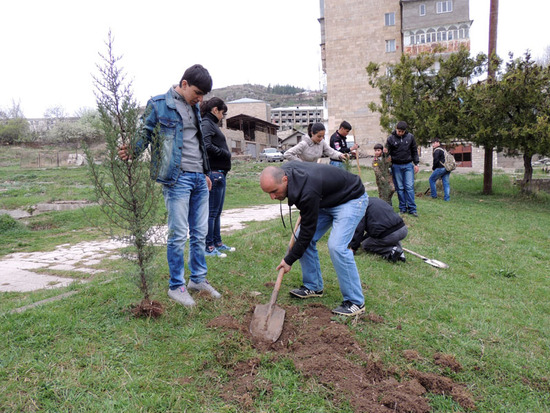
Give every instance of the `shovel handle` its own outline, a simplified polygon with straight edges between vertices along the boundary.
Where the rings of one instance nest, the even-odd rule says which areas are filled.
[[[277,299],[278,295],[282,282],[283,277],[285,272],[284,273],[284,268],[280,268],[275,285],[271,297],[269,304],[269,308],[272,308],[275,303]]]
[[[269,305],[270,309],[274,305],[277,299],[278,295],[282,282],[284,274],[284,268],[280,268],[273,291],[271,297]],[[300,215],[296,222],[293,233],[291,234],[291,238],[287,250],[287,254],[293,246],[295,242],[295,234],[300,224],[301,220],[301,216]]]
[[[427,260],[428,258],[421,255],[415,252],[408,249],[402,247],[403,251],[407,252],[415,256],[424,260]]]

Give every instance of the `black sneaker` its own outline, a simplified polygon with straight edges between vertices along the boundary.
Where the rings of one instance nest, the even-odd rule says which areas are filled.
[[[397,247],[393,247],[393,248],[389,256],[388,255],[388,260],[392,262],[392,263],[396,263],[400,258],[402,251],[399,251]]]
[[[400,257],[399,255],[399,260],[402,262],[406,262],[406,258],[404,252],[401,252]]]
[[[343,301],[341,305],[333,310],[332,309],[332,313],[340,315],[349,316],[354,316],[365,313],[365,308],[364,304],[360,305],[354,304],[352,302],[345,300],[347,301]]]
[[[302,299],[310,298],[315,297],[322,297],[323,295],[323,290],[316,291],[308,289],[304,286],[302,285],[300,288],[289,291],[291,295]]]

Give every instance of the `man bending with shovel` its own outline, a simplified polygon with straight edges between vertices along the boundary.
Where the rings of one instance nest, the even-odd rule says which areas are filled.
[[[295,205],[300,211],[301,223],[295,243],[278,266],[276,270],[284,269],[284,273],[288,273],[295,261],[299,259],[302,269],[302,286],[289,292],[292,296],[303,299],[323,296],[323,279],[320,267],[320,262],[316,245],[318,240],[332,227],[328,242],[329,253],[336,273],[343,298],[342,304],[331,312],[346,316],[354,316],[365,312],[364,299],[359,275],[352,251],[348,247],[358,223],[363,218],[368,202],[368,197],[359,176],[350,173],[343,169],[323,164],[292,161],[280,167],[266,167],[260,175],[260,185],[263,191],[269,194],[272,199],[283,200],[288,197],[288,206]]]

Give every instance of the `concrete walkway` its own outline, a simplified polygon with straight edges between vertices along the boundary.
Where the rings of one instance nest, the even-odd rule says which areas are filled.
[[[62,270],[67,271],[77,271],[91,275],[103,271],[92,268],[104,259],[120,259],[119,249],[127,245],[120,241],[108,240],[104,241],[83,242],[73,245],[65,244],[57,246],[55,250],[47,252],[17,253],[7,255],[0,260],[0,292],[24,292],[42,289],[64,287],[75,281],[74,279],[50,275],[48,271]],[[221,218],[222,232],[229,232],[245,228],[246,222],[271,220],[280,216],[280,204],[272,204],[240,209],[235,209],[224,211]],[[155,238],[155,243],[166,243],[166,228],[161,226],[160,231],[155,231],[156,234],[161,233],[160,237]],[[284,215],[288,214],[288,207],[285,202],[282,208]],[[34,272],[40,268],[40,273]]]

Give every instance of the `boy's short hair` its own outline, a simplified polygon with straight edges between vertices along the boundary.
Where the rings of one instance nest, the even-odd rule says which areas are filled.
[[[375,144],[373,149],[376,150],[378,149],[383,150],[383,145],[379,143]]]
[[[212,89],[212,79],[207,69],[199,64],[195,64],[187,69],[184,73],[180,81],[180,87],[184,79],[189,86],[195,86],[201,91],[205,94],[209,93]]]
[[[339,128],[342,128],[347,130],[351,130],[352,128],[351,124],[350,123],[346,121],[342,121],[342,123],[341,123]]]

